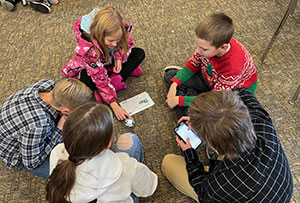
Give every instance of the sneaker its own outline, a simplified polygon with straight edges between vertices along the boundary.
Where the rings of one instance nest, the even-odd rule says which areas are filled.
[[[0,0],[0,3],[2,7],[6,10],[11,11],[14,9],[14,1],[6,0]]]
[[[168,66],[163,70],[166,72],[168,72],[170,70],[180,70],[183,68],[179,66]]]
[[[33,1],[29,2],[29,3],[31,7],[32,8],[42,13],[49,13],[51,12],[50,5],[48,1]]]
[[[141,67],[142,66],[139,66],[133,70],[130,74],[130,76],[132,76],[137,77],[142,75],[143,71]]]
[[[25,6],[28,4],[27,0],[22,0],[22,5]]]

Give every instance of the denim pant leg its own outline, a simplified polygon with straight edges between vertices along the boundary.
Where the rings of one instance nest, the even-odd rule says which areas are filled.
[[[133,142],[131,148],[130,148],[126,150],[119,149],[118,144],[116,144],[116,146],[114,150],[114,152],[123,152],[127,153],[130,157],[135,158],[137,161],[142,163],[144,160],[144,151],[141,143],[139,139],[135,134],[128,132],[123,134],[128,134],[132,136]]]
[[[49,168],[49,160],[50,154],[43,163],[39,166],[37,168],[33,169],[30,170],[26,168],[23,164],[20,164],[20,165],[16,167],[18,168],[22,168],[35,175],[43,178],[48,178],[50,169]]]
[[[114,152],[123,152],[127,153],[130,157],[135,158],[137,161],[142,163],[144,160],[144,151],[141,143],[139,139],[135,134],[128,132],[124,134],[128,134],[132,136],[133,142],[131,148],[130,148],[127,150],[122,150],[118,148],[118,144],[116,144],[116,146],[114,150]],[[139,198],[137,197],[132,193],[131,192],[131,196],[134,202],[134,203],[138,203],[139,202]]]

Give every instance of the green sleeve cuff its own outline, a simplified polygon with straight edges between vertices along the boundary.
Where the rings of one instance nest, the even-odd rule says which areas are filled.
[[[182,67],[184,68],[179,71],[178,70],[177,74],[173,77],[181,81],[181,84],[185,83],[188,80],[195,75],[191,70],[186,67]]]

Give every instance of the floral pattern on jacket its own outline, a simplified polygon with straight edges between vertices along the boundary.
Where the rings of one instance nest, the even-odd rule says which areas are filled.
[[[106,59],[104,54],[96,40],[94,43],[87,41],[82,38],[82,34],[80,28],[81,18],[74,23],[74,33],[76,37],[77,41],[77,45],[74,51],[75,51],[76,55],[62,68],[62,74],[66,77],[72,78],[79,79],[80,73],[81,70],[86,69],[88,74],[91,78],[95,84],[102,98],[105,102],[109,104],[116,101],[117,96],[116,91],[112,84],[111,85],[110,79],[107,73],[107,70],[104,66]],[[127,23],[123,22],[124,25],[127,29],[127,37],[129,45],[129,49],[127,53],[127,58],[122,53],[122,47],[114,53],[114,59],[119,59],[124,63],[127,59],[130,54],[132,49],[134,45],[130,36],[130,32],[132,25]],[[94,44],[100,50],[100,56],[97,61],[97,54],[94,47]],[[93,62],[98,66],[94,68],[89,65]]]

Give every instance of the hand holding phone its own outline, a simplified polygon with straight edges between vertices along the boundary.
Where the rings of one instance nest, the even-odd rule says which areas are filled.
[[[183,122],[187,125],[189,125],[190,121],[190,117],[188,116],[182,116],[177,122],[178,125],[179,123]]]
[[[185,143],[181,138],[179,138],[178,134],[176,137],[176,142],[177,142],[179,147],[180,147],[182,151],[184,151],[193,147],[191,145],[190,143],[190,139],[188,137]]]
[[[184,121],[181,121],[174,129],[175,133],[177,134],[180,139],[182,139],[186,144],[186,139],[188,138],[190,139],[190,143],[192,147],[192,148],[196,149],[202,142],[202,140],[191,130],[193,129],[188,128]]]

